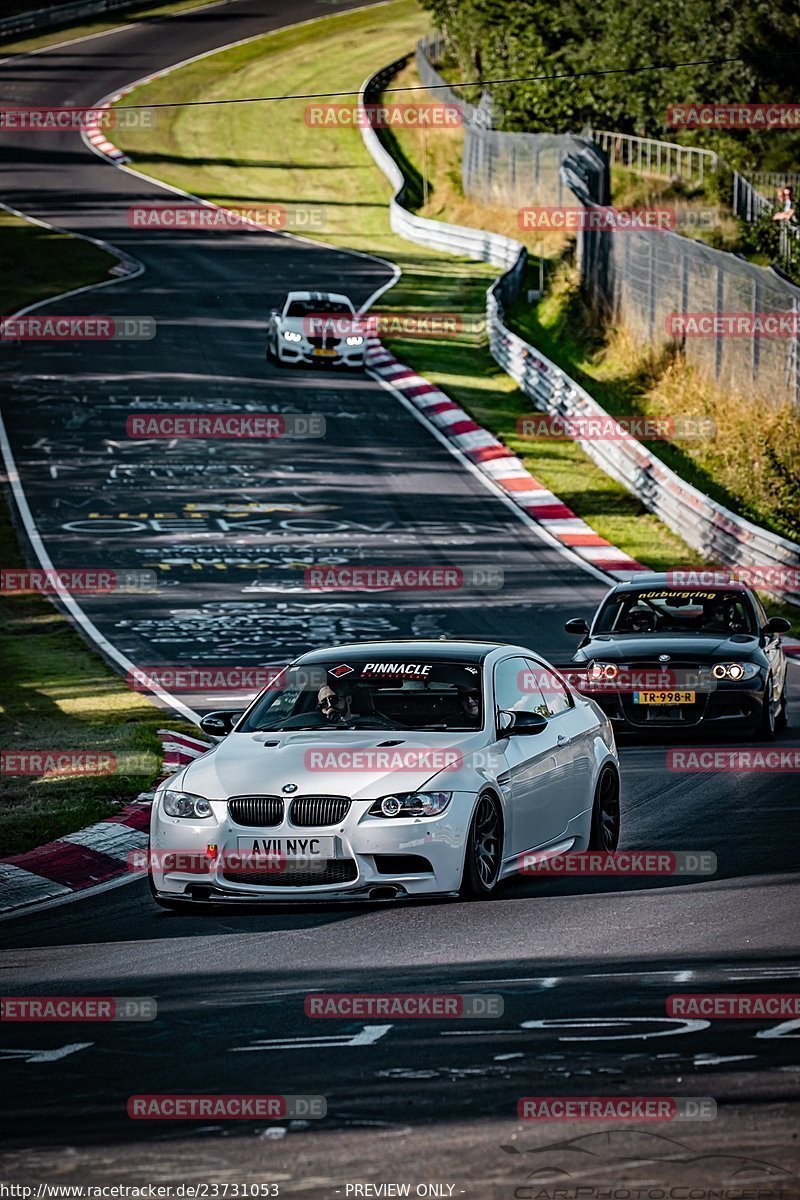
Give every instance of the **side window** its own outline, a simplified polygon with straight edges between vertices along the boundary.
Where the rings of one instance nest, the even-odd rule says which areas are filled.
[[[760,600],[754,592],[751,597],[755,611],[757,624],[759,629],[763,629],[767,621],[767,614]]]
[[[536,678],[540,682],[546,707],[544,714],[550,717],[556,716],[572,708],[573,702],[567,690],[561,681],[549,667],[534,661],[529,661],[529,668],[531,672],[536,674]]]
[[[504,711],[516,711],[533,712],[548,716],[548,708],[540,684],[542,668],[520,657],[505,659],[495,667],[495,694],[497,707]]]

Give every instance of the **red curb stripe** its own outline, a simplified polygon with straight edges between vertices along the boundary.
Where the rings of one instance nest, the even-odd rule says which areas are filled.
[[[444,399],[433,404],[425,406],[424,412],[426,415],[437,414],[447,411],[459,410],[459,406],[449,399]]]
[[[62,841],[56,841],[27,853],[4,860],[27,871],[75,890],[80,890],[123,874],[127,870],[125,862],[84,846]]]
[[[481,428],[475,422],[468,418],[447,426],[447,431],[450,436],[454,436],[466,433],[478,431]]]
[[[525,507],[525,511],[531,516],[540,521],[548,519],[572,519],[576,518],[576,514],[567,506],[560,502],[552,504],[533,504]]]
[[[596,566],[603,570],[608,571],[619,570],[646,571],[651,570],[632,559],[588,559],[585,561],[590,561]]]
[[[404,389],[404,395],[408,397],[415,397],[434,393],[438,393],[439,389],[427,381],[422,384],[416,385],[412,387]]]
[[[494,481],[509,492],[527,492],[535,490],[548,490],[540,483],[531,476],[513,476],[511,477],[499,478]]]
[[[145,830],[149,828],[151,809],[149,804],[141,803],[127,808],[107,819],[108,823],[121,824],[136,830]]]
[[[557,535],[559,540],[565,545],[576,546],[611,546],[612,544],[605,539],[594,533],[564,533]]]
[[[495,445],[480,447],[470,450],[465,451],[466,455],[474,462],[479,463],[506,457],[513,457],[512,452],[500,443]]]

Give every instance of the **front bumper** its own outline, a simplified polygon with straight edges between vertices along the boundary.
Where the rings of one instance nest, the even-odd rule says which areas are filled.
[[[366,345],[359,347],[334,346],[332,354],[316,354],[312,345],[306,342],[296,343],[287,342],[279,336],[277,340],[277,353],[280,362],[289,365],[300,365],[328,367],[341,367],[353,369],[364,369]]]
[[[318,900],[371,900],[457,892],[461,884],[466,840],[475,799],[470,793],[455,793],[445,812],[438,817],[390,819],[367,816],[372,801],[353,801],[344,820],[335,826],[297,828],[285,820],[278,826],[259,828],[234,823],[224,803],[214,801],[215,816],[204,821],[188,821],[166,816],[157,800],[153,806],[150,836],[150,870],[153,889],[163,899],[191,900],[200,903]],[[251,866],[238,871],[236,858],[241,852],[238,839],[256,838],[334,838],[334,857],[322,860],[321,870],[254,871]]]
[[[694,703],[682,705],[647,706],[635,703],[631,693],[609,694],[593,691],[591,695],[611,721],[614,728],[642,731],[654,731],[658,729],[687,729],[708,726],[736,729],[751,728],[760,722],[765,701],[765,681],[756,678],[750,681],[736,684],[720,684],[708,692],[697,692]]]

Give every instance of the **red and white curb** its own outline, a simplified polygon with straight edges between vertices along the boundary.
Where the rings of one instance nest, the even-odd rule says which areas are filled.
[[[614,578],[627,579],[632,573],[649,569],[599,535],[557,496],[546,488],[526,469],[520,459],[492,434],[473,420],[458,404],[423,377],[398,360],[374,338],[368,342],[367,359],[370,369],[400,392],[450,441],[519,508],[540,525],[548,534],[583,560]]]
[[[117,102],[125,92],[119,92],[106,102],[91,111],[87,118],[85,132],[86,140],[106,157],[115,162],[126,162],[130,161],[123,151],[116,147],[107,137],[102,127],[103,117],[110,112],[112,103]]]
[[[0,859],[0,913],[6,913],[50,900],[61,898],[124,877],[130,873],[128,862],[130,852],[147,848],[151,802],[149,798],[128,805],[116,814],[102,821],[28,852]],[[159,730],[164,749],[162,778],[166,778],[208,750],[210,743],[168,730]]]

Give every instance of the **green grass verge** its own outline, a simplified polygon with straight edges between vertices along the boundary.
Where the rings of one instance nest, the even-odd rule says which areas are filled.
[[[316,127],[304,120],[307,101],[192,107],[180,107],[196,97],[224,100],[248,96],[338,91],[345,103],[370,72],[409,51],[428,23],[412,0],[396,0],[380,8],[343,14],[277,33],[180,69],[138,90],[126,103],[173,103],[156,131],[125,131],[116,139],[140,170],[221,204],[323,205],[327,212],[327,227],[318,235],[328,243],[390,257],[404,272],[398,284],[381,298],[380,309],[387,312],[459,313],[479,317],[485,310],[485,290],[497,272],[488,266],[411,245],[391,234],[388,221],[389,186],[372,162],[357,130],[340,126]],[[654,569],[698,563],[702,560],[623,488],[608,478],[572,443],[522,439],[517,435],[517,419],[531,411],[530,402],[490,358],[484,334],[466,332],[444,341],[405,337],[387,340],[388,348],[447,392],[521,457],[530,470],[608,540]],[[460,134],[428,133],[429,200],[423,209],[422,146],[418,132],[406,128],[385,137],[409,179],[409,202],[427,215],[518,234],[514,212],[479,209],[462,195],[459,176]],[[547,258],[555,264],[564,244],[556,238],[548,243]],[[416,81],[411,66],[392,85]]]
[[[0,855],[17,854],[106,817],[153,785],[161,760],[160,726],[194,729],[155,708],[143,695],[132,693],[48,600],[40,595],[0,595],[0,674],[3,680],[3,699],[0,708],[0,742],[5,750],[90,750],[114,754],[119,768],[114,774],[66,778],[0,775]],[[117,260],[91,243],[43,229],[7,214],[0,214],[0,307],[5,315],[34,300],[103,279]],[[5,497],[0,493],[0,563],[7,568],[25,567]]]
[[[39,226],[0,209],[0,315],[7,315],[34,302],[86,284],[97,283],[108,277],[109,271],[119,260],[93,243]]]

